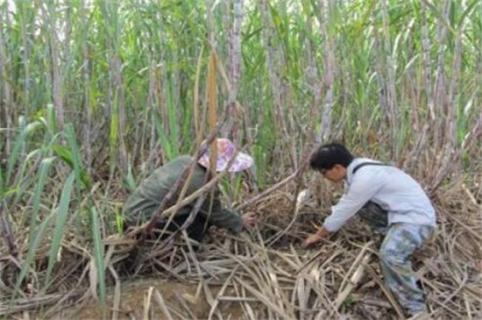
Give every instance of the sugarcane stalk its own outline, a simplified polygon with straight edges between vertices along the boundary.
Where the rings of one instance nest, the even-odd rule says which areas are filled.
[[[352,291],[358,284],[362,278],[364,274],[365,268],[365,266],[368,262],[370,258],[370,253],[366,253],[361,262],[342,291],[338,293],[337,298],[336,297],[334,304],[337,311],[339,308],[350,294]]]
[[[6,243],[9,250],[10,255],[15,258],[19,257],[18,256],[18,250],[11,227],[10,223],[6,214],[3,210],[3,206],[1,202],[0,205],[0,231]]]

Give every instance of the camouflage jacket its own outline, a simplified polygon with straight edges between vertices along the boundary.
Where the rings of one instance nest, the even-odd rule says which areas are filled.
[[[167,195],[176,182],[178,178],[192,162],[193,158],[189,156],[181,156],[156,169],[149,177],[142,181],[133,194],[129,196],[123,207],[123,214],[126,225],[137,225],[149,221],[151,217],[159,207],[163,198]],[[207,196],[198,214],[202,214],[206,216],[208,223],[220,227],[229,229],[237,233],[241,231],[242,227],[242,220],[239,214],[222,207],[219,198],[219,192],[216,190],[213,197]],[[186,196],[191,194],[202,187],[204,183],[205,175],[208,172],[201,166],[196,164],[193,174]],[[194,205],[195,200],[190,204],[186,205],[178,210],[177,215],[189,215]]]

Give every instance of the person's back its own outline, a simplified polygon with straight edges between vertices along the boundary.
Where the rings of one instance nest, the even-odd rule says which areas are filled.
[[[370,165],[373,163],[378,163],[374,160],[365,158],[356,158],[350,164],[347,169],[347,182],[350,186],[355,180],[360,180],[361,184],[379,186],[377,191],[369,200],[375,203],[388,212],[388,220],[389,224],[398,222],[402,222],[435,226],[435,212],[430,200],[419,183],[408,174],[396,167],[385,165]],[[356,173],[353,175],[353,169],[357,168]]]
[[[175,184],[177,180],[186,169],[192,164],[193,157],[185,155],[177,158],[156,169],[149,177],[142,181],[133,193],[129,196],[124,205],[123,211],[123,215],[126,222],[131,225],[137,225],[142,222],[146,222],[152,215],[159,206],[164,198]],[[195,165],[189,187],[187,191],[187,196],[202,187],[206,171],[198,165]]]
[[[374,160],[365,158],[354,158],[346,168],[345,173],[346,190],[344,194],[336,205],[332,207],[332,214],[325,221],[324,226],[331,231],[336,231],[349,219],[353,216],[369,201],[378,205],[382,209],[388,213],[387,220],[388,224],[398,223],[403,222],[421,225],[435,226],[435,213],[430,201],[419,183],[403,171],[395,167],[386,165]]]

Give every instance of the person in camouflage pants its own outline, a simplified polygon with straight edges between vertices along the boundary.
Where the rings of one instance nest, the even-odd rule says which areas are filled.
[[[374,232],[385,236],[379,251],[380,266],[384,277],[385,283],[395,296],[400,304],[412,314],[426,310],[424,294],[418,285],[417,280],[412,269],[410,258],[416,249],[421,248],[433,234],[434,227],[426,225],[419,225],[404,223],[396,223],[388,226],[387,215],[387,211],[382,209],[376,204],[372,202],[368,202],[357,214],[370,225]]]
[[[385,235],[379,251],[380,264],[386,285],[393,293],[406,312],[415,319],[424,319],[427,313],[427,308],[423,291],[418,285],[411,264],[410,259],[416,249],[420,248],[430,237],[436,227],[436,218],[435,211],[428,196],[418,182],[398,168],[367,158],[355,158],[344,145],[337,143],[329,143],[319,147],[310,157],[310,167],[319,172],[326,179],[335,183],[344,182],[345,186],[345,192],[336,204],[331,209],[331,214],[325,219],[322,227],[316,232],[307,237],[302,244],[306,247],[315,243],[337,231],[350,219],[356,215],[360,216],[370,224],[376,233]]]

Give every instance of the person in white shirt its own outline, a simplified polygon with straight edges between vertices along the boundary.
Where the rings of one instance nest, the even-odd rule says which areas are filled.
[[[355,158],[343,144],[331,143],[320,146],[312,155],[310,159],[310,167],[318,171],[327,179],[333,182],[339,182],[345,180],[345,192],[337,204],[333,206],[331,214],[326,218],[322,227],[315,233],[307,237],[302,245],[306,247],[316,243],[339,229],[352,217],[357,214],[367,221],[374,231],[385,235],[379,251],[379,259],[385,282],[407,313],[413,316],[427,313],[424,293],[418,285],[411,264],[410,259],[414,251],[422,246],[430,237],[433,233],[436,225],[435,211],[428,197],[420,185],[411,177],[398,168],[365,158]]]

